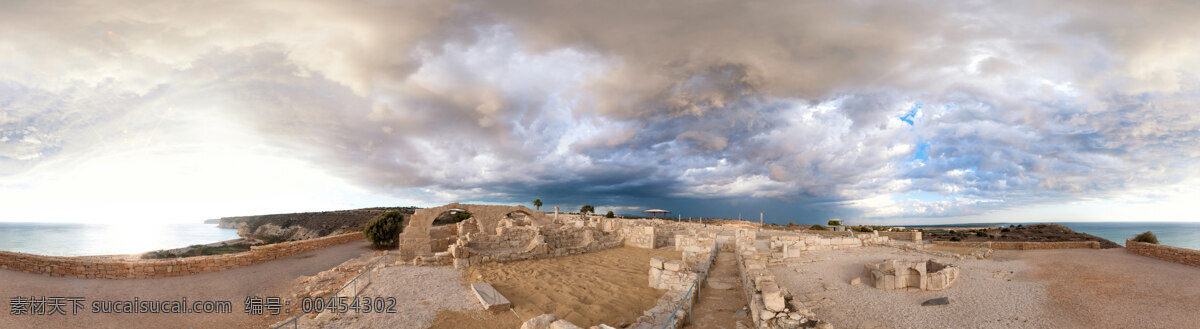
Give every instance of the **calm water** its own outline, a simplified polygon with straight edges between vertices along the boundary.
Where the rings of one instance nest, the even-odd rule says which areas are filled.
[[[54,223],[0,223],[0,250],[46,255],[65,256],[122,254],[132,254],[155,250],[185,247],[190,245],[210,243],[238,238],[237,229],[221,229],[215,224],[205,224],[201,223],[189,224],[123,225]]]
[[[1132,238],[1141,233],[1148,231],[1154,232],[1160,244],[1193,249],[1200,249],[1200,222],[1057,222],[1077,232],[1081,232],[1101,237],[1123,245],[1126,238]],[[931,225],[928,226],[944,226],[948,227],[961,226],[1006,226],[1020,224],[1032,224],[1030,223],[977,223],[973,224]]]

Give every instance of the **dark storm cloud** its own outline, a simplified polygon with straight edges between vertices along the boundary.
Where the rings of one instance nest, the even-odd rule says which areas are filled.
[[[1085,195],[1114,195],[1133,188],[1175,183],[1198,175],[1193,164],[1200,156],[1200,118],[1196,113],[1200,9],[1190,2],[1005,2],[854,1],[850,2],[636,1],[571,2],[526,1],[301,2],[204,4],[157,3],[44,5],[32,1],[3,4],[0,50],[1,76],[3,166],[9,173],[29,165],[32,154],[70,153],[89,145],[60,128],[82,131],[98,118],[55,123],[39,128],[50,147],[23,141],[30,121],[84,100],[109,101],[96,108],[188,108],[242,121],[283,151],[378,192],[439,201],[466,200],[517,202],[552,196],[567,204],[599,200],[611,206],[702,205],[725,217],[751,205],[809,214],[813,219],[831,216],[944,216],[1075,199]],[[888,201],[888,196],[929,191],[958,201]],[[39,97],[72,104],[62,106],[27,100],[31,87]]]

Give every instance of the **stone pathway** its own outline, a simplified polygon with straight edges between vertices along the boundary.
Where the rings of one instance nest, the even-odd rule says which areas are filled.
[[[744,311],[740,312],[747,304],[742,292],[734,253],[722,251],[718,255],[703,288],[700,292],[700,297],[692,315],[691,323],[684,328],[710,329],[708,328],[737,329],[736,321],[740,320],[752,325],[751,321]],[[735,313],[741,316],[735,317]]]

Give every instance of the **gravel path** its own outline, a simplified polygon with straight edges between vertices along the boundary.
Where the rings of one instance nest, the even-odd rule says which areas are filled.
[[[399,300],[395,307],[396,313],[390,314],[369,313],[365,314],[348,313],[335,317],[325,313],[315,321],[304,321],[305,327],[324,328],[385,328],[416,329],[429,328],[440,310],[461,311],[477,309],[481,307],[462,280],[462,271],[448,267],[406,266],[385,267],[379,270],[376,278],[377,282],[373,283],[361,293],[361,296],[378,297],[395,297]]]
[[[54,277],[0,269],[0,306],[4,311],[0,317],[0,328],[56,328],[73,327],[108,328],[260,328],[287,318],[285,314],[274,316],[252,316],[244,314],[243,304],[247,296],[276,296],[286,298],[294,279],[318,274],[354,258],[373,253],[366,241],[356,241],[259,264],[224,271],[203,273],[186,276],[154,279],[119,280]],[[66,315],[44,316],[16,316],[10,314],[10,298],[17,296],[84,297],[89,308],[92,301],[111,300],[175,300],[185,297],[190,301],[205,300],[229,301],[232,305],[232,314],[93,314],[87,309],[76,315]]]
[[[803,257],[790,259],[784,264],[770,267],[779,283],[807,305],[822,319],[831,323],[838,328],[1051,328],[1050,318],[1043,305],[1047,299],[1046,282],[1029,278],[1030,267],[1021,261],[991,260],[955,260],[883,247],[865,247],[843,250],[805,252]],[[947,290],[938,292],[883,291],[864,284],[851,286],[849,281],[862,275],[864,264],[895,258],[916,259],[932,258],[959,266],[962,274]],[[943,306],[919,306],[924,300],[949,296],[952,304]]]

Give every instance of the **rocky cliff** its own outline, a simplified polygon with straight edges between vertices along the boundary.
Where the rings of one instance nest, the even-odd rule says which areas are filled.
[[[238,228],[238,234],[244,238],[275,242],[309,239],[355,231],[360,231],[369,220],[386,211],[400,211],[407,216],[412,214],[417,208],[411,207],[383,207],[348,210],[284,214],[278,214],[221,218],[217,226],[223,228]]]

